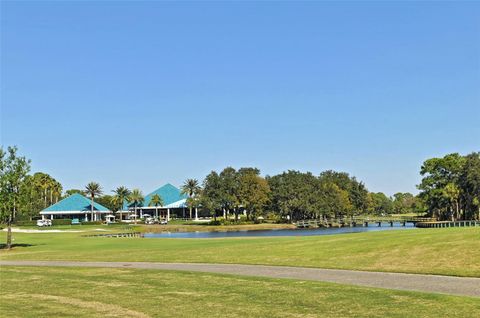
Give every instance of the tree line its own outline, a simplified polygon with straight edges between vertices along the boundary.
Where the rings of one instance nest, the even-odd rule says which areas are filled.
[[[476,152],[463,156],[457,153],[448,154],[441,158],[432,158],[425,161],[422,166],[420,172],[423,178],[417,189],[421,191],[419,196],[426,206],[429,214],[442,220],[453,219],[451,220],[462,219],[466,220],[473,219],[480,219],[480,152]]]
[[[269,176],[262,176],[259,169],[254,167],[245,167],[238,169],[227,167],[221,171],[211,171],[201,183],[195,179],[187,179],[181,187],[182,191],[187,197],[190,218],[198,217],[198,212],[218,218],[237,220],[244,215],[249,220],[255,220],[261,217],[287,221],[314,218],[346,218],[360,215],[425,214],[442,220],[457,219],[480,219],[480,152],[474,152],[464,156],[457,153],[449,154],[441,158],[432,158],[425,161],[420,169],[421,183],[417,186],[420,191],[418,195],[407,193],[397,193],[390,197],[381,192],[370,192],[363,183],[347,173],[328,170],[316,175],[310,172],[289,170],[277,175]],[[1,148],[0,149],[0,222],[10,224],[15,221],[36,218],[41,210],[74,193],[81,193],[114,211],[122,210],[125,203],[136,211],[138,207],[146,204],[157,208],[163,206],[163,200],[160,196],[152,198],[151,202],[144,202],[144,196],[139,189],[130,190],[123,186],[118,187],[109,194],[104,194],[99,184],[95,182],[89,183],[83,190],[71,189],[64,191],[61,183],[51,176],[42,172],[30,173],[30,161],[23,156],[19,156],[17,147]]]
[[[310,172],[303,172],[290,170],[277,175],[261,177],[259,169],[249,167],[236,170],[230,166],[219,172],[213,171],[206,176],[200,188],[198,181],[194,180],[197,185],[196,192],[190,197],[189,206],[209,210],[213,217],[220,216],[227,219],[231,214],[236,221],[240,213],[246,214],[247,220],[254,220],[260,217],[288,221],[294,221],[302,219],[326,219],[351,217],[361,215],[383,215],[397,213],[423,213],[425,210],[418,197],[408,193],[397,193],[392,198],[382,193],[369,192],[365,185],[354,177],[345,172],[340,172],[329,170],[323,172],[316,176]]]

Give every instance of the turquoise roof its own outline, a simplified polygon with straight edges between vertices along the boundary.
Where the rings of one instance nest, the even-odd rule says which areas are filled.
[[[187,198],[187,195],[181,193],[181,190],[177,188],[169,183],[168,183],[163,186],[145,196],[143,205],[141,206],[148,207],[151,199],[154,194],[158,194],[162,199],[164,203],[164,206],[166,206],[173,203]]]
[[[42,211],[43,212],[51,212],[72,211],[91,211],[91,200],[78,193],[75,193],[52,205]],[[95,202],[94,203],[94,211],[105,211],[106,213],[109,209]]]

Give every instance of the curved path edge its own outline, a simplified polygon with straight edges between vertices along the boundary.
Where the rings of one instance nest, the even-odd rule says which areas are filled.
[[[91,262],[69,261],[28,261],[0,260],[0,266],[20,266],[77,267],[125,268],[167,270],[229,274],[263,277],[280,278],[320,281],[380,288],[414,291],[439,293],[464,296],[480,297],[480,278],[398,273],[360,271],[282,266],[227,264],[185,263],[130,262]]]

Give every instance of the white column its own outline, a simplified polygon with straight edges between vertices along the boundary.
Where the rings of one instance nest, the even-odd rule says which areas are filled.
[[[195,208],[195,220],[199,221],[198,220],[198,210],[196,206]]]
[[[45,220],[45,215],[42,215],[42,220]]]
[[[167,208],[167,221],[170,221],[170,210],[171,209]]]
[[[50,217],[51,220],[55,219],[54,218],[53,214],[51,214]]]

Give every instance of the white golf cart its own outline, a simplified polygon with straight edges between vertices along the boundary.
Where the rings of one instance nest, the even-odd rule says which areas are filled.
[[[52,226],[52,220],[48,219],[39,219],[41,220],[37,220],[37,226],[40,227],[47,227]]]
[[[115,216],[113,214],[109,214],[105,216],[105,224],[108,224],[106,225],[116,223],[115,220]]]

